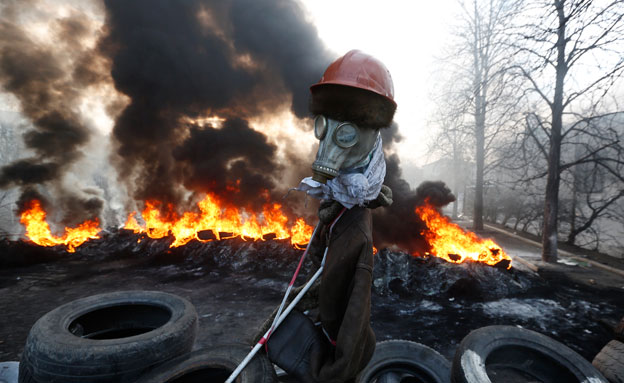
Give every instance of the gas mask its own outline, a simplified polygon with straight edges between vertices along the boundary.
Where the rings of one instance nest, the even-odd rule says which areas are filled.
[[[322,115],[317,115],[314,120],[314,131],[316,138],[320,140],[319,148],[314,162],[312,166],[313,174],[312,179],[323,184],[337,176],[340,172],[358,169],[369,164],[371,157],[371,153],[379,133],[379,129],[361,128],[350,122],[343,122],[327,118]]]

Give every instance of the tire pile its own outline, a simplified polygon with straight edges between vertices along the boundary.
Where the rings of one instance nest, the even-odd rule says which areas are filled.
[[[615,339],[611,341],[604,346],[601,351],[597,354],[592,363],[611,383],[624,383],[624,319],[623,317],[615,328]]]
[[[126,291],[92,296],[62,305],[41,317],[30,330],[19,367],[18,383],[103,383],[114,382],[163,383],[224,382],[251,349],[245,344],[230,344],[192,351],[198,328],[198,314],[190,301],[171,294],[152,291]],[[594,359],[593,365],[568,347],[540,333],[513,326],[488,326],[473,331],[464,338],[456,350],[452,363],[436,351],[419,343],[403,340],[379,341],[372,359],[356,380],[360,383],[442,383],[535,382],[624,383],[624,318],[616,330],[616,339],[608,343]],[[265,354],[258,354],[235,381],[239,383],[259,383],[290,382],[287,376],[277,376],[275,369]]]
[[[215,382],[224,381],[249,351],[249,347],[238,344],[220,346],[191,352],[198,329],[198,315],[193,305],[187,300],[172,294],[153,291],[125,291],[98,295],[77,300],[61,306],[42,316],[34,325],[29,333],[19,367],[18,383],[60,383],[201,382]],[[236,382],[248,383],[255,382],[262,383],[277,382],[273,367],[266,357],[258,357],[253,360],[238,378]]]

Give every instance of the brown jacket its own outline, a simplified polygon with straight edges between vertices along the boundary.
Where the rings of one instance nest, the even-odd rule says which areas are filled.
[[[316,381],[326,383],[342,383],[354,378],[365,366],[372,356],[375,346],[375,336],[370,325],[371,289],[373,264],[372,219],[370,209],[356,206],[346,211],[336,224],[329,240],[329,248],[319,292],[319,314],[323,327],[336,343],[335,347],[331,346],[321,355],[312,355],[311,361],[312,375]],[[326,237],[323,230],[321,236]]]

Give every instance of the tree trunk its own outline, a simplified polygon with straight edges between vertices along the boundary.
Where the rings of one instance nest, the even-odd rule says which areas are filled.
[[[558,216],[559,169],[561,136],[560,131],[558,141],[555,135],[555,128],[553,125],[553,133],[551,137],[551,141],[548,165],[548,174],[545,198],[544,219],[542,239],[543,250],[542,253],[542,260],[546,262],[557,262],[557,250],[558,242],[557,238]]]
[[[525,233],[527,233],[528,226],[530,225],[531,221],[529,218],[523,225],[521,231]]]
[[[475,130],[476,138],[476,180],[475,189],[474,212],[474,218],[473,225],[475,230],[483,230],[483,195],[484,173],[484,120],[481,115],[476,115],[476,122]]]
[[[483,230],[483,194],[485,129],[485,113],[486,87],[484,73],[486,63],[483,61],[480,31],[480,27],[477,22],[474,29],[473,63],[474,67],[473,90],[475,107],[474,111],[475,123],[476,153],[476,174],[473,225],[474,230]],[[476,2],[474,12],[475,16],[475,20],[479,20]]]
[[[462,214],[467,217],[468,213],[468,203],[467,199],[468,191],[468,186],[466,181],[464,184],[463,193],[463,194]]]
[[[570,223],[570,232],[567,239],[566,243],[570,245],[574,245],[577,234],[576,227],[576,214],[577,202],[578,184],[580,181],[578,168],[573,169],[573,176],[571,197],[570,218],[569,216]]]
[[[456,196],[456,198],[454,202],[453,203],[452,217],[453,219],[457,219],[458,217],[458,193],[459,191],[457,187],[456,187],[454,191]]]
[[[453,190],[455,194],[455,199],[453,203],[453,207],[452,216],[453,220],[458,218],[458,210],[459,188],[459,183],[460,185],[459,179],[460,175],[459,154],[459,150],[458,145],[455,141],[453,144],[453,176],[454,174]]]
[[[558,211],[560,176],[560,155],[562,135],[563,93],[564,81],[567,71],[567,65],[565,59],[566,40],[565,35],[566,19],[563,8],[564,4],[564,0],[554,0],[559,20],[557,47],[557,54],[556,79],[553,103],[551,104],[552,122],[549,153],[548,158],[548,170],[544,210],[544,218],[542,238],[542,260],[546,262],[556,262],[558,255],[557,251],[558,241],[557,237],[558,231]]]

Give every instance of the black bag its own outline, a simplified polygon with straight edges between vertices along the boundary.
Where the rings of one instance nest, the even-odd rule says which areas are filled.
[[[321,331],[308,316],[294,309],[285,319],[269,338],[267,345],[268,356],[271,361],[288,373],[288,375],[296,378],[303,383],[313,383],[316,381],[312,377],[310,371],[311,354],[321,355],[324,351],[328,343]]]

